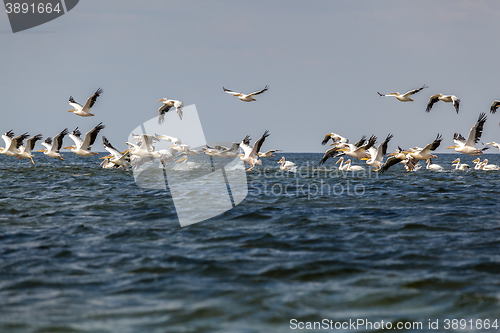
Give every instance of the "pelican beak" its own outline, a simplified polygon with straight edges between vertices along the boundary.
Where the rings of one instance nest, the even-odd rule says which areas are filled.
[[[75,147],[73,146],[68,146],[66,147],[61,148],[63,149],[72,149]]]
[[[77,110],[75,109],[71,110],[66,111],[68,112],[73,112]]]
[[[366,158],[362,158],[359,160],[369,160],[371,158],[368,158],[364,157]]]
[[[454,149],[458,146],[454,145],[452,146],[450,146],[445,149]]]
[[[182,158],[174,162],[177,163],[182,162],[186,160],[188,158],[186,157],[182,157]]]
[[[130,149],[128,149],[122,152],[120,153],[123,154],[124,154],[130,151]]]
[[[45,150],[43,149],[39,150],[36,150],[36,152],[45,152]]]
[[[155,102],[160,102],[164,100],[162,99],[160,99]]]
[[[397,153],[389,153],[391,154],[387,154],[387,156],[393,156]]]
[[[476,163],[477,161],[477,163],[481,160],[478,158],[474,160],[473,159],[472,163]]]
[[[344,152],[348,150],[349,149],[343,148],[342,149],[338,149],[338,151],[340,151]]]
[[[455,163],[459,163],[458,159],[457,159],[453,161],[452,164]]]

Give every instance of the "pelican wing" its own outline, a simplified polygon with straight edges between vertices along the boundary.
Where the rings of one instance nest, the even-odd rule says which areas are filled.
[[[439,101],[439,94],[431,96],[429,100],[427,105],[426,112],[430,112],[431,109],[435,103]]]
[[[14,132],[11,130],[7,131],[2,137],[5,143],[5,149],[8,150],[12,143],[12,139],[14,136]]]
[[[376,160],[381,162],[383,159],[383,158],[387,152],[387,148],[388,144],[392,138],[394,136],[391,134],[389,134],[376,151],[375,157],[372,156],[373,160]],[[370,151],[372,151],[372,148],[370,148]]]
[[[484,125],[485,122],[487,118],[485,113],[481,113],[478,118],[477,122],[476,123],[471,129],[469,135],[467,139],[466,144],[472,147],[479,142],[481,137]]]
[[[106,151],[107,151],[116,158],[121,158],[122,156],[122,154],[113,146],[111,144],[104,135],[103,137],[102,135],[103,145],[104,147]]]
[[[387,159],[387,160],[382,167],[381,166],[380,172],[383,173],[388,170],[391,166],[395,165],[400,162],[402,161],[402,159],[395,156],[391,156],[391,157]]]
[[[256,141],[252,150],[251,154],[257,157],[261,147],[267,137],[270,135],[268,130],[266,130],[262,136]]]
[[[184,105],[183,102],[179,101],[175,101],[174,104],[175,109],[176,107],[176,111],[180,119],[182,120],[183,116],[183,109]]]
[[[439,133],[436,138],[433,142],[428,144],[422,149],[420,153],[423,154],[424,151],[428,152],[433,151],[439,147],[442,140],[442,137]]]
[[[321,143],[322,145],[326,145],[331,138],[334,143],[333,135],[332,134],[328,134],[326,135],[325,136],[322,142]]]
[[[459,100],[456,96],[452,95],[451,98],[454,106],[457,113],[458,115],[459,110],[460,98]]]
[[[258,95],[263,93],[269,89],[269,86],[266,85],[265,88],[259,91],[254,92],[250,94],[249,95],[249,96],[253,96]]]
[[[82,109],[83,107],[83,106],[75,101],[71,95],[69,98],[69,105],[70,105],[75,109]]]
[[[34,149],[36,142],[42,139],[42,134],[38,134],[38,135],[31,137],[26,141],[26,150],[24,150],[28,153],[32,151]]]
[[[77,127],[76,129],[69,134],[69,136],[74,142],[77,149],[81,149],[81,148],[83,145],[83,141],[81,138],[81,133]]]
[[[163,104],[158,110],[159,114],[159,118],[158,123],[161,124],[164,122],[164,118],[166,113],[173,107],[166,104]]]
[[[329,158],[334,158],[332,157],[337,156],[338,150],[342,148],[343,147],[335,146],[327,150],[319,163],[319,165],[321,165],[325,163]],[[344,155],[343,153],[340,155]]]
[[[493,114],[496,113],[497,110],[500,106],[500,101],[496,100],[495,100],[491,106],[490,108],[490,112]]]
[[[65,129],[55,136],[53,140],[53,144],[51,148],[52,151],[59,152],[62,146],[64,135],[65,137],[68,133],[68,131],[66,127]]]
[[[458,133],[454,133],[453,140],[457,145],[465,145],[466,141],[466,140],[462,135]]]
[[[407,96],[407,97],[419,92],[420,91],[426,88],[427,88],[429,87],[424,84],[421,88],[416,89],[409,91],[402,96]]]
[[[85,138],[83,142],[82,149],[86,150],[90,150],[96,139],[98,134],[101,130],[105,128],[105,127],[101,122],[92,129],[86,133]]]
[[[223,87],[223,91],[234,96],[240,96],[243,94],[241,93],[235,92],[231,90],[227,89]]]
[[[254,147],[250,146],[250,141],[251,139],[249,135],[247,135],[242,141],[240,144],[240,148],[242,148],[246,157],[250,156],[251,152],[252,152],[253,148]]]
[[[92,108],[95,103],[97,99],[103,91],[100,87],[92,96],[88,98],[84,107],[84,108],[88,109]]]

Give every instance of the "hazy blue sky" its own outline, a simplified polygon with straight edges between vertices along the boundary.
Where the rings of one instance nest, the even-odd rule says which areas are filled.
[[[481,112],[488,112],[490,104],[500,97],[500,42],[500,1],[247,1],[238,3],[234,1],[82,0],[72,11],[58,19],[22,33],[12,34],[5,13],[0,14],[1,70],[0,133],[12,129],[19,134],[26,131],[52,137],[66,126],[71,130],[78,126],[85,132],[102,120],[106,126],[104,133],[114,145],[124,149],[129,132],[143,122],[157,115],[158,99],[166,97],[183,101],[185,105],[196,104],[208,141],[240,141],[248,133],[256,140],[267,128],[271,134],[263,149],[273,148],[293,152],[321,152],[326,149],[320,143],[324,134],[334,131],[355,141],[363,135],[376,134],[380,143],[389,132],[395,134],[390,149],[397,147],[423,146],[433,140],[439,131],[445,138],[442,147],[451,146],[454,131],[466,135]],[[69,94],[82,104],[99,86],[105,90],[94,108],[95,117],[83,118],[67,113]],[[429,96],[440,92],[457,95],[461,100],[460,115],[456,114],[451,104],[437,103],[429,115],[425,110]],[[482,142],[500,141],[500,112],[495,115],[488,114]],[[391,98],[380,98],[376,92],[405,92],[425,84],[430,87],[413,96],[416,102],[403,103]],[[267,83],[269,91],[257,97],[258,102],[244,103],[222,91],[222,86],[238,91],[249,92],[263,88]]]

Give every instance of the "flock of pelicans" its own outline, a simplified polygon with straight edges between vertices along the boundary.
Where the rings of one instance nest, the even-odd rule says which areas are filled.
[[[257,165],[262,165],[261,158],[274,157],[277,150],[270,150],[264,153],[259,151],[269,134],[268,130],[251,146],[248,134],[240,143],[235,142],[231,147],[217,145],[211,148],[207,145],[199,150],[192,149],[189,145],[182,143],[181,139],[166,135],[151,134],[131,135],[137,143],[126,142],[129,148],[121,153],[102,135],[103,147],[110,153],[101,164],[105,168],[137,168],[149,161],[159,160],[164,167],[167,162],[183,162],[193,168],[198,166],[195,162],[187,162],[187,156],[204,154],[214,157],[238,157],[250,166],[246,171],[250,171]],[[360,171],[365,169],[358,165],[352,165],[351,159],[344,161],[344,155],[354,159],[363,160],[376,171],[385,172],[391,167],[399,163],[403,164],[407,171],[414,171],[420,168],[419,161],[426,161],[426,169],[439,170],[444,168],[431,162],[436,156],[431,153],[440,146],[443,137],[438,134],[435,140],[422,148],[417,147],[404,150],[399,147],[384,161],[388,145],[394,135],[389,134],[379,146],[375,147],[377,137],[373,135],[368,138],[364,135],[358,142],[351,144],[347,138],[332,132],[324,137],[322,144],[326,145],[331,139],[331,148],[326,151],[319,164],[323,165],[330,158],[338,158],[335,164],[339,164],[339,169],[345,171]],[[100,131],[106,127],[101,122],[86,133],[84,139],[78,127],[70,133],[65,129],[52,138],[48,137],[41,144],[46,148],[38,151],[50,157],[62,160],[60,149],[70,149],[74,153],[82,157],[98,155],[90,150]],[[36,142],[43,139],[41,134],[30,137],[27,133],[17,136],[11,130],[2,135],[6,148],[0,148],[0,154],[29,160],[34,164],[33,153]],[[500,149],[500,144],[490,142],[480,149],[475,147],[480,141],[486,117],[486,113],[481,113],[470,131],[467,139],[456,132],[453,137],[454,145],[447,148],[454,148],[456,152],[474,156],[480,155],[491,145]],[[100,87],[82,106],[70,96],[69,103],[74,109],[68,111],[82,117],[94,116],[91,109],[103,91]],[[158,121],[161,125],[165,120],[165,114],[171,110],[175,110],[182,121],[184,104],[177,100],[163,98],[157,101],[163,104],[158,111]],[[436,102],[441,101],[453,104],[457,113],[459,112],[460,99],[453,95],[436,94],[430,97],[426,109],[428,113]],[[245,102],[256,101],[255,96],[263,93],[269,89],[268,85],[264,89],[248,94],[239,93],[223,87],[223,91]],[[378,93],[382,97],[392,96],[403,102],[413,102],[411,96],[428,87],[426,85],[403,94],[397,93],[384,94]],[[481,161],[477,157],[474,169],[487,170],[500,170],[499,166],[488,163],[487,159]],[[281,170],[295,172],[298,166],[283,157],[278,162]],[[154,144],[163,140],[172,144],[167,149],[156,150]],[[470,169],[469,165],[460,163],[460,158],[451,163],[458,170]],[[63,148],[63,139],[67,134],[75,144]],[[500,101],[495,101],[489,111],[494,114],[500,106]]]

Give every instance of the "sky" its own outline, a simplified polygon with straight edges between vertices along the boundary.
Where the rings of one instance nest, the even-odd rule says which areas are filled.
[[[325,134],[334,132],[356,141],[363,135],[377,135],[379,144],[391,132],[394,136],[388,148],[423,146],[431,142],[439,132],[445,138],[438,152],[453,144],[453,132],[459,132],[466,136],[482,111],[488,114],[482,138],[483,142],[500,141],[500,112],[490,115],[489,108],[493,101],[500,98],[500,44],[497,39],[500,28],[500,1],[469,1],[465,0],[421,1],[300,1],[286,0],[246,1],[82,0],[73,10],[55,20],[26,31],[13,34],[5,12],[0,13],[1,63],[0,133],[12,129],[19,134],[26,132],[52,137],[66,127],[71,131],[78,126],[84,133],[101,121],[107,126],[102,132],[118,149],[126,149],[125,142],[133,129],[156,116],[160,105],[157,100],[164,97],[183,101],[185,105],[196,105],[207,141],[240,142],[248,133],[255,140],[267,129],[271,134],[262,149],[280,149],[286,152],[324,152],[327,148],[320,144]],[[94,117],[83,118],[67,112],[69,95],[82,104],[99,86],[105,90],[93,108]],[[438,102],[428,114],[425,110],[429,96],[439,93],[453,94],[462,99],[458,116],[451,104]],[[223,92],[222,87],[247,93],[262,89],[266,84],[271,87],[254,102],[246,103]],[[414,102],[402,103],[391,97],[382,98],[376,93],[405,92],[425,85],[430,86],[413,96]],[[73,144],[68,137],[63,144]],[[103,150],[99,143],[94,150]]]

